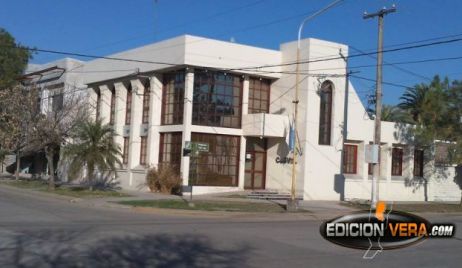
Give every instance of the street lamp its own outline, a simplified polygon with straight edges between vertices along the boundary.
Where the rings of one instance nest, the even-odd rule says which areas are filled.
[[[336,0],[318,11],[307,17],[302,21],[299,27],[298,34],[296,61],[296,73],[295,97],[293,101],[294,105],[294,119],[293,123],[294,141],[293,155],[292,168],[291,195],[290,201],[288,199],[287,209],[292,211],[297,209],[296,198],[295,193],[296,195],[296,166],[298,146],[297,137],[297,120],[298,114],[299,92],[299,70],[301,34],[302,34],[303,28],[306,22],[314,18],[328,10],[344,0]]]

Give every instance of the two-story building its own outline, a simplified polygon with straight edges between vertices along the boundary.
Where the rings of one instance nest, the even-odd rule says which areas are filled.
[[[123,166],[116,174],[122,188],[146,190],[145,177],[148,167],[167,162],[180,170],[184,185],[194,185],[194,193],[213,193],[252,189],[264,189],[290,192],[293,156],[289,146],[289,132],[294,119],[294,97],[297,42],[281,44],[279,51],[185,35],[112,55],[110,59],[97,59],[85,63],[79,70],[83,84],[88,86],[89,101],[94,109],[93,116],[113,126],[117,134],[115,141],[121,146],[123,153]],[[369,199],[371,190],[371,169],[365,161],[365,146],[373,141],[373,124],[347,76],[347,65],[344,57],[348,55],[348,46],[341,44],[310,38],[301,41],[297,139],[299,148],[296,169],[297,174],[296,189],[297,195],[307,200]],[[456,174],[453,166],[439,168],[431,159],[431,154],[413,147],[412,140],[403,132],[410,127],[383,121],[380,160],[380,198],[384,200],[460,200],[460,190],[454,180]],[[184,151],[191,144],[201,144],[202,150],[189,154]]]

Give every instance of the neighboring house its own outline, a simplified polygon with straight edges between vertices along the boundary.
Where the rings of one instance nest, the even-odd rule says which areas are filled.
[[[100,59],[87,62],[81,69],[82,83],[87,85],[94,118],[98,118],[113,126],[117,134],[115,141],[121,146],[123,167],[116,173],[122,188],[146,190],[145,175],[148,167],[168,163],[177,167],[181,174],[184,185],[194,185],[194,194],[235,191],[246,189],[264,189],[290,192],[292,154],[289,149],[289,135],[294,106],[295,66],[297,42],[283,43],[278,51],[186,35],[115,54],[111,57],[144,61],[135,62]],[[348,56],[348,47],[341,44],[310,38],[301,41],[300,83],[298,133],[300,150],[298,159],[296,190],[298,195],[306,200],[370,199],[371,179],[364,148],[373,140],[373,125],[353,86],[346,77],[346,62],[338,55]],[[419,151],[402,131],[409,127],[383,121],[382,128],[380,200],[420,201],[427,200],[460,200],[460,189],[454,182],[455,168],[451,166],[439,167],[432,162],[432,153]],[[189,142],[202,144],[202,152],[188,154],[185,147]],[[312,61],[326,57],[338,57],[328,61]],[[242,68],[267,65],[274,66],[270,68]]]
[[[37,107],[40,112],[45,114],[62,109],[65,99],[72,94],[81,94],[86,95],[87,93],[81,82],[81,77],[78,72],[73,73],[83,66],[83,62],[75,59],[66,58],[44,64],[30,64],[26,70],[21,82],[26,86],[40,87],[40,94],[36,97],[40,100],[36,103],[41,107]],[[21,172],[39,175],[44,175],[48,173],[47,161],[43,151],[38,152],[26,149],[21,154]],[[60,179],[67,180],[66,163],[60,163],[56,171]],[[16,161],[8,166],[7,170],[13,173],[16,168]],[[58,162],[59,154],[55,158],[56,163]]]

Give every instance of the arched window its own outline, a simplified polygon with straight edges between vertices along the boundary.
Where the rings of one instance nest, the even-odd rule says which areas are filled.
[[[331,130],[332,108],[333,85],[331,81],[326,81],[321,84],[320,97],[320,109],[319,132],[319,145],[331,145]]]

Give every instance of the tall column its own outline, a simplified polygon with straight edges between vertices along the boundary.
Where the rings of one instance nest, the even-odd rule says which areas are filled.
[[[185,141],[191,141],[191,136],[192,114],[192,108],[194,81],[194,70],[189,68],[186,72],[185,77],[185,84],[184,107],[183,123],[182,144],[182,149],[184,149]],[[189,172],[190,156],[182,156],[181,161],[181,172],[183,181],[183,185],[188,185],[189,176]]]
[[[123,131],[125,122],[126,103],[127,93],[127,89],[122,82],[114,84],[116,97],[115,101],[114,128],[116,135],[114,139],[115,143],[119,145],[123,152],[123,145],[124,145],[123,141],[124,135]]]
[[[240,147],[239,164],[238,185],[239,189],[244,189],[245,172],[246,150],[246,139],[243,135],[240,140]],[[249,91],[249,76],[247,75],[245,76],[244,77],[243,85],[242,98],[242,117],[248,114]]]
[[[159,127],[161,123],[161,117],[162,95],[162,79],[161,75],[154,75],[150,80],[150,106],[149,121],[148,140],[147,161],[148,165],[157,166],[159,161],[159,154],[160,140]]]
[[[139,79],[131,80],[132,91],[131,108],[130,132],[129,141],[130,146],[129,149],[129,156],[128,165],[130,169],[132,169],[139,165],[140,155],[140,142],[141,144],[140,132],[142,117],[142,102],[144,90],[144,86]]]
[[[88,102],[90,113],[90,119],[92,120],[96,120],[97,108],[97,101],[98,99],[96,91],[92,88],[88,88]],[[47,98],[45,102],[45,99],[43,103],[42,111],[48,111],[48,107],[47,107],[49,102]],[[44,95],[45,93],[48,98],[48,90],[44,90]]]
[[[111,99],[112,93],[110,89],[109,89],[107,85],[101,85],[103,86],[99,86],[100,92],[100,103],[99,108],[100,110],[99,117],[103,124],[108,124],[110,119],[111,107]]]

